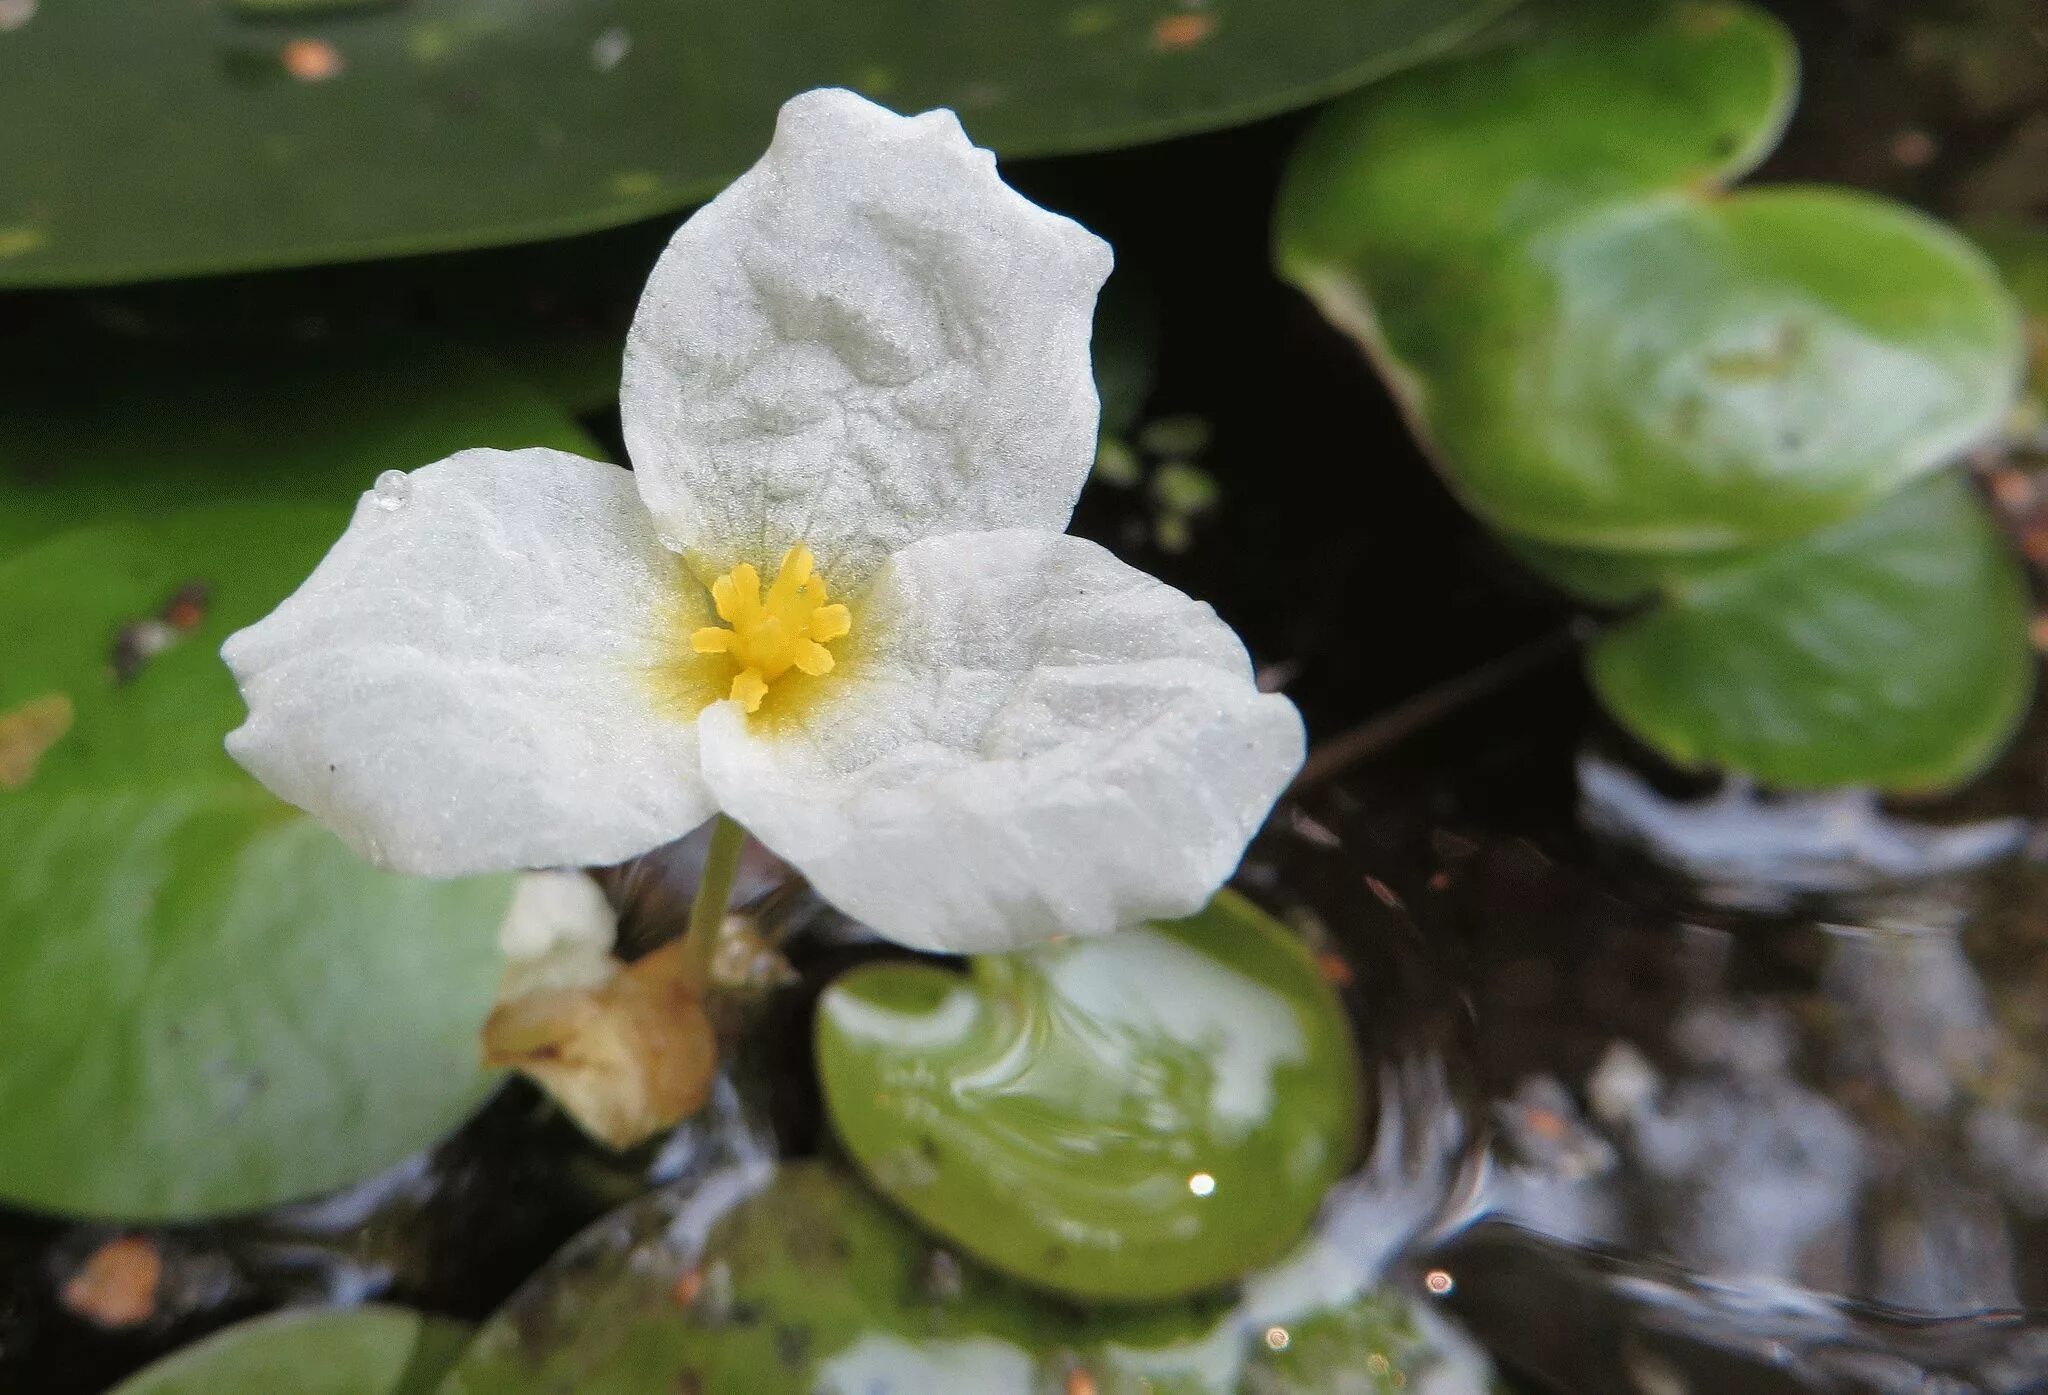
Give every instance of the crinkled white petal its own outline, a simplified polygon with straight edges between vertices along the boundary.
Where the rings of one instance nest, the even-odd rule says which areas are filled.
[[[889,559],[856,614],[860,643],[833,677],[832,694],[799,724],[751,721],[730,701],[711,705],[700,719],[704,774],[724,809],[809,877],[821,895],[894,940],[920,948],[995,951],[1063,933],[1095,933],[1195,910],[1236,868],[1248,840],[1302,762],[1304,733],[1287,699],[1258,692],[1242,644],[1212,610],[1083,540],[1050,533],[1008,531],[922,540]]]
[[[313,813],[373,862],[425,876],[615,862],[676,838],[714,809],[698,773],[694,722],[662,701],[653,674],[677,652],[675,608],[683,566],[656,538],[627,470],[549,450],[467,450],[363,496],[349,528],[305,583],[267,618],[229,638],[222,651],[250,708],[247,721],[227,738],[231,754],[279,796]]]
[[[644,497],[670,543],[719,572],[740,561],[771,566],[792,543],[808,542],[835,590],[858,586],[889,553],[922,536],[1007,527],[1063,528],[1092,461],[1099,411],[1088,352],[1094,301],[1113,261],[1107,244],[1071,221],[1035,206],[1001,182],[991,153],[972,146],[949,110],[903,118],[844,90],[815,90],[786,103],[765,157],[682,226],[653,271],[628,338],[622,396],[625,435]]]

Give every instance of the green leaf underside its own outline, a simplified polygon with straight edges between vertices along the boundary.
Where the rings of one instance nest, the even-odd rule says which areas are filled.
[[[309,570],[346,518],[337,507],[218,506],[74,530],[0,563],[0,714],[61,694],[76,714],[19,789],[0,791],[0,841],[11,850],[0,888],[0,1020],[9,1023],[8,1051],[0,1054],[0,1197],[21,1205],[96,1216],[166,1219],[259,1207],[348,1184],[400,1161],[455,1125],[490,1086],[474,1044],[499,971],[494,932],[510,891],[507,878],[432,883],[375,872],[317,824],[268,796],[220,747],[242,706],[217,650],[224,635],[264,614]],[[207,588],[203,619],[122,682],[112,662],[119,635],[194,582]]]
[[[1334,994],[1294,936],[1228,892],[1195,918],[973,961],[969,977],[921,963],[871,965],[837,980],[821,1002],[816,1033],[821,1083],[838,1135],[876,1185],[923,1223],[993,1266],[1048,1289],[1100,1300],[1150,1301],[1213,1288],[1278,1257],[1299,1238],[1353,1146],[1359,1082],[1347,1026]]]
[[[0,124],[14,158],[0,163],[0,284],[99,283],[477,246],[557,236],[666,212],[709,196],[760,154],[781,101],[813,85],[849,85],[902,111],[955,107],[977,140],[1011,156],[1109,147],[1243,121],[1323,98],[1441,51],[1507,10],[1515,0],[1218,0],[1195,11],[1132,0],[1086,0],[961,7],[888,0],[859,5],[791,0],[737,7],[704,0],[578,0],[511,7],[494,0],[415,0],[401,4],[210,0],[173,8],[137,0],[77,0],[43,6],[0,36]]]
[[[1663,584],[1664,604],[1602,636],[1589,655],[1589,673],[1602,699],[1629,728],[1678,764],[1725,766],[1789,788],[1868,782],[1895,789],[1936,789],[1960,783],[1993,758],[2017,727],[2031,696],[2035,667],[2027,641],[2028,597],[2018,566],[1966,479],[1944,474],[1901,493],[1867,513],[1806,539],[1733,559],[1672,568]]]
[[[594,456],[598,448],[550,399],[470,349],[426,339],[396,338],[338,349],[271,347],[263,352],[199,357],[177,346],[111,350],[101,340],[52,352],[43,344],[32,361],[6,364],[6,391],[0,398],[0,560],[49,534],[100,518],[144,516],[211,502],[281,501],[347,506],[386,469],[413,469],[468,447],[546,446]],[[80,373],[72,349],[92,357],[92,372]]]
[[[1276,233],[1280,266],[1375,354],[1460,497],[1497,527],[1542,542],[1623,551],[1705,552],[1794,537],[1845,519],[1942,464],[1995,428],[2010,405],[2022,358],[2017,317],[1988,262],[1956,234],[1903,208],[1850,192],[1792,188],[1719,192],[1774,143],[1794,91],[1794,52],[1778,23],[1746,7],[1694,2],[1631,18],[1602,12],[1559,21],[1549,38],[1401,78],[1342,104],[1308,139],[1289,174]]]
[[[442,1387],[442,1395],[626,1395],[683,1390],[713,1395],[1031,1395],[1074,1388],[1084,1376],[1097,1395],[1389,1395],[1411,1387],[1474,1395],[1487,1389],[1485,1372],[1399,1295],[1305,1274],[1290,1307],[1256,1315],[1220,1302],[1085,1315],[1068,1305],[1041,1300],[970,1263],[947,1266],[905,1220],[825,1163],[784,1166],[769,1189],[720,1213],[702,1250],[663,1240],[695,1229],[675,1224],[681,1204],[658,1195],[607,1219],[571,1245],[490,1322]],[[1281,1322],[1289,1340],[1274,1352],[1264,1334]]]
[[[469,1333],[466,1325],[382,1305],[350,1309],[289,1311],[239,1323],[150,1366],[116,1388],[110,1395],[429,1395],[459,1353]]]

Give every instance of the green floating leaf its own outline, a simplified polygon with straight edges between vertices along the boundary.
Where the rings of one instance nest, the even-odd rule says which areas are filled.
[[[311,820],[273,799],[231,762],[220,743],[243,709],[217,650],[226,634],[264,614],[308,573],[347,517],[339,507],[217,506],[63,533],[0,564],[0,843],[10,850],[0,882],[0,1014],[8,1035],[0,1060],[0,1197],[21,1205],[101,1216],[164,1219],[258,1207],[344,1185],[396,1163],[454,1127],[488,1089],[475,1038],[493,999],[499,964],[494,932],[509,897],[508,878],[433,883],[377,873]]]
[[[466,1343],[469,1329],[463,1324],[390,1307],[369,1306],[342,1310],[289,1311],[240,1323],[158,1362],[118,1386],[110,1395],[429,1395]]]
[[[550,399],[470,349],[428,340],[402,339],[343,349],[273,349],[263,354],[203,358],[172,347],[119,351],[97,341],[6,367],[6,395],[0,398],[0,558],[61,529],[103,517],[148,515],[197,503],[262,500],[349,505],[384,469],[412,469],[468,447],[543,445],[594,456],[598,448]],[[93,360],[90,373],[81,373],[73,349]]]
[[[1491,1387],[1488,1365],[1466,1341],[1398,1294],[1367,1288],[1323,1255],[1269,1286],[1285,1300],[1169,1307],[1091,1317],[1034,1296],[969,1264],[938,1258],[913,1228],[846,1176],[823,1164],[786,1166],[767,1189],[751,1197],[731,1172],[645,1199],[587,1231],[488,1323],[445,1383],[441,1395],[628,1395],[676,1391],[755,1395],[1031,1395],[1088,1388],[1098,1395],[1386,1395],[1419,1388],[1441,1395],[1478,1395]]]
[[[877,1186],[932,1229],[996,1267],[1050,1289],[1097,1299],[1154,1300],[1213,1288],[1277,1258],[1299,1239],[1353,1147],[1360,1085],[1343,1010],[1297,938],[1227,891],[1196,917],[1098,938],[1068,940],[1020,954],[974,958],[968,977],[926,964],[875,964],[850,973],[829,987],[818,1009],[817,1050],[824,1096],[840,1137]]]
[[[1604,702],[1639,736],[1681,765],[1722,765],[1785,787],[1815,787],[1866,782],[1899,789],[1941,788],[1967,779],[1997,754],[2025,714],[2033,684],[2026,586],[2002,536],[1964,478],[1950,474],[1924,482],[1851,521],[1802,540],[1742,557],[1673,568],[1663,586],[1664,604],[1599,639],[1590,656],[1590,675]]]
[[[1972,237],[1992,257],[2020,305],[2025,321],[2031,360],[2030,389],[2036,416],[2048,416],[2048,227],[2025,224],[2005,224],[1972,229]]]
[[[556,237],[669,211],[708,196],[760,154],[781,101],[813,85],[850,85],[903,111],[952,106],[979,140],[1011,156],[1109,147],[1239,122],[1321,99],[1439,52],[1504,12],[1515,0],[1267,0],[1185,8],[1158,0],[1071,0],[991,6],[932,5],[922,0],[775,0],[738,7],[720,0],[571,0],[543,5],[457,0],[343,6],[314,0],[210,0],[175,8],[140,0],[46,3],[0,33],[0,119],[11,157],[0,165],[0,284],[93,283],[389,255]]]
[[[1745,5],[1696,2],[1572,11],[1537,38],[1394,81],[1344,103],[1312,133],[1289,172],[1275,234],[1280,268],[1373,353],[1463,500],[1499,528],[1542,542],[1616,550],[1700,552],[1794,537],[1849,518],[1994,431],[2010,408],[2022,358],[2017,314],[1986,259],[1955,233],[1904,208],[1850,192],[1779,188],[1724,194],[1720,183],[1743,172],[1775,142],[1795,86],[1795,52],[1779,24]]]

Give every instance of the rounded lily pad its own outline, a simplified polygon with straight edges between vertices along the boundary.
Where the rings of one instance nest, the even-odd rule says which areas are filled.
[[[769,1186],[725,1172],[652,1195],[601,1222],[565,1250],[485,1326],[442,1387],[441,1395],[626,1395],[683,1390],[709,1395],[1027,1395],[1086,1389],[1098,1395],[1390,1395],[1402,1389],[1473,1395],[1492,1389],[1490,1367],[1468,1342],[1398,1293],[1377,1289],[1339,1263],[1303,1263],[1299,1273],[1268,1286],[1286,1301],[1191,1304],[1088,1316],[932,1249],[908,1222],[829,1164],[785,1166]]]
[[[776,0],[738,7],[720,0],[566,0],[540,5],[484,0],[205,0],[172,8],[142,0],[29,4],[18,21],[0,21],[0,122],[11,156],[0,168],[0,284],[88,284],[542,239],[646,217],[707,197],[760,154],[781,101],[810,86],[849,85],[903,111],[953,106],[980,141],[1010,156],[1102,148],[1243,121],[1320,99],[1443,50],[1508,9],[1515,0],[1219,0],[1194,11],[1147,0],[1088,0],[962,7],[903,0]]]
[[[1662,604],[1599,638],[1589,657],[1590,675],[1603,701],[1632,730],[1678,764],[1725,766],[1789,788],[1869,782],[1896,789],[1939,789],[1974,775],[2003,747],[2026,712],[2034,680],[2026,584],[2001,534],[1964,478],[1948,473],[1903,492],[1866,514],[1801,541],[1670,571],[1662,586]]]
[[[467,1325],[396,1308],[375,1305],[349,1309],[290,1311],[242,1322],[156,1363],[118,1386],[110,1395],[429,1395],[469,1339]]]
[[[1846,191],[1783,188],[1726,193],[1722,187],[1775,142],[1796,77],[1791,42],[1776,22],[1743,5],[1689,2],[1560,17],[1538,41],[1501,48],[1359,94],[1314,131],[1289,174],[1275,235],[1280,268],[1374,354],[1455,491],[1494,526],[1542,542],[1613,550],[1702,552],[1796,537],[1851,517],[1997,430],[2013,402],[2023,359],[2018,315],[1988,261],[1959,235],[1898,205]]]
[[[1548,7],[1528,36],[1384,83],[1325,110],[1290,160],[1276,218],[1276,250],[1289,271],[1342,273],[1342,263],[1396,249],[1431,260],[1490,251],[1559,215],[1573,215],[1592,205],[1680,188],[1713,188],[1743,177],[1774,148],[1793,110],[1799,81],[1797,52],[1782,24],[1736,0],[1669,5],[1626,0],[1587,0]]]
[[[1341,1005],[1296,937],[1228,891],[1195,917],[971,961],[967,976],[921,962],[866,965],[832,984],[818,1007],[817,1052],[824,1096],[839,1136],[878,1188],[935,1231],[999,1269],[1054,1290],[1101,1300],[1158,1300],[1214,1287],[1281,1256],[1301,1235],[1356,1142],[1359,1088],[1355,1054]]]
[[[270,796],[231,761],[220,744],[242,707],[217,650],[224,635],[266,612],[306,574],[346,519],[342,508],[217,506],[75,530],[19,552],[0,571],[0,840],[10,851],[0,890],[0,1014],[8,1044],[0,1056],[0,1199],[95,1217],[173,1218],[259,1207],[352,1182],[396,1163],[454,1127],[491,1085],[475,1044],[500,971],[494,932],[509,899],[509,878],[435,882],[389,876],[364,864],[321,827]]]

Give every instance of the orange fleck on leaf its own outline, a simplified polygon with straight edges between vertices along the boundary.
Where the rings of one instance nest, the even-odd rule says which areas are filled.
[[[68,732],[76,716],[72,700],[64,693],[49,693],[32,699],[0,714],[0,790],[22,789],[33,777],[44,754]]]
[[[1532,1108],[1525,1111],[1524,1121],[1531,1132],[1542,1138],[1555,1141],[1564,1138],[1568,1132],[1568,1125],[1560,1115],[1553,1111],[1540,1108]]]
[[[161,618],[174,629],[182,633],[189,633],[203,623],[207,615],[210,596],[209,588],[203,583],[188,583],[176,592],[161,613]]]
[[[1325,952],[1318,955],[1316,961],[1320,976],[1327,982],[1340,987],[1350,986],[1354,981],[1354,974],[1348,962],[1341,956],[1332,952]]]
[[[694,1306],[703,1293],[705,1282],[702,1268],[693,1268],[680,1276],[675,1282],[672,1292],[673,1300],[678,1307],[687,1308]]]
[[[2037,652],[2048,653],[2048,615],[2036,615],[2029,625],[2030,640]]]
[[[1084,1369],[1075,1369],[1066,1378],[1064,1395],[1098,1395],[1099,1386],[1092,1373]]]
[[[154,1315],[162,1276],[162,1259],[155,1245],[146,1237],[130,1235],[113,1239],[97,1249],[62,1288],[62,1301],[69,1310],[104,1327],[119,1328],[141,1324]]]
[[[1209,37],[1217,28],[1217,21],[1213,16],[1196,13],[1182,13],[1162,18],[1153,25],[1152,38],[1154,47],[1163,52],[1181,51],[1197,45]]]
[[[301,82],[314,83],[326,81],[339,75],[346,66],[341,53],[332,43],[318,39],[296,39],[285,44],[281,54],[281,61],[288,74]]]

